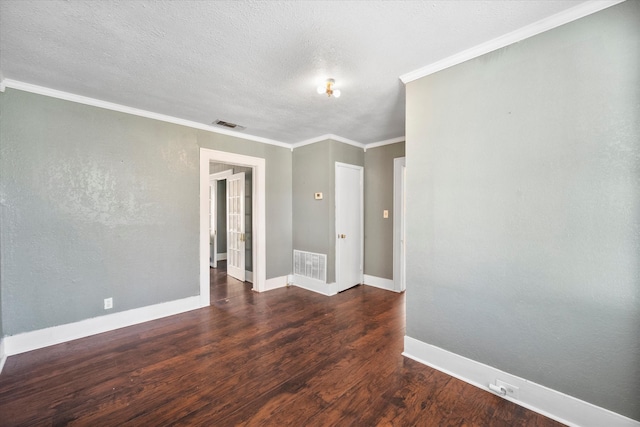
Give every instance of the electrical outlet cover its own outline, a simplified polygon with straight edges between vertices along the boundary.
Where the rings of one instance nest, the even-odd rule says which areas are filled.
[[[514,386],[505,382],[500,380],[496,380],[496,385],[504,387],[507,391],[507,396],[512,397],[510,398],[518,399],[519,393],[519,387]]]
[[[113,298],[108,298],[104,299],[104,308],[105,310],[113,308]]]

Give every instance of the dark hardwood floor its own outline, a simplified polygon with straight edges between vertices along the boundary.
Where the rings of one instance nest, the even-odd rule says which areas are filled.
[[[198,425],[217,426],[253,425],[334,426],[559,426],[556,422],[402,356],[404,328],[404,295],[361,285],[330,298],[294,287],[274,290],[261,294],[251,292],[251,285],[227,277],[223,268],[211,269],[212,303],[210,307],[10,357],[0,377],[0,426],[30,425],[131,426]]]

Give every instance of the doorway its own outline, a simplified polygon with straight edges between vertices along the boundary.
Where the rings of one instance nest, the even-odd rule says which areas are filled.
[[[211,207],[211,245],[211,267],[216,268],[219,261],[225,260],[225,270],[231,276],[243,282],[247,281],[253,283],[253,273],[252,262],[253,258],[252,233],[253,168],[224,163],[210,163]]]
[[[252,231],[250,240],[252,249],[253,291],[261,292],[265,290],[266,274],[266,254],[265,185],[265,159],[208,149],[200,147],[200,163],[199,167],[200,173],[200,305],[204,307],[210,305],[210,261],[211,257],[210,210],[210,163],[224,163],[253,168],[252,180],[253,196],[251,205],[253,214],[251,223]]]

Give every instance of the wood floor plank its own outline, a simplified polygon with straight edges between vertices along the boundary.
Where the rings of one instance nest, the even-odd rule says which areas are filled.
[[[81,426],[153,426],[158,425],[275,426],[382,425],[467,426],[559,426],[554,421],[402,356],[405,318],[404,295],[361,285],[329,298],[295,287],[279,289],[259,294],[252,291],[250,285],[225,276],[225,262],[217,269],[211,269],[211,306],[201,309],[14,356],[8,358],[0,378],[0,426],[76,425]]]

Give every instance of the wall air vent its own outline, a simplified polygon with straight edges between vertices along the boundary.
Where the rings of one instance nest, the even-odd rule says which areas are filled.
[[[321,281],[321,282],[326,283],[326,277],[327,259],[326,254],[321,254],[303,251],[294,250],[294,275],[297,275]]]
[[[212,123],[212,124],[232,129],[237,130],[243,130],[246,128],[243,126],[241,126],[237,124],[221,120],[217,120]]]

